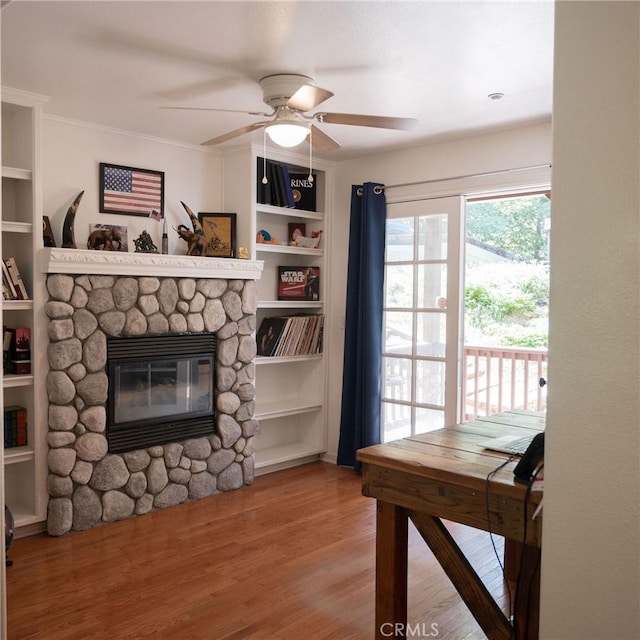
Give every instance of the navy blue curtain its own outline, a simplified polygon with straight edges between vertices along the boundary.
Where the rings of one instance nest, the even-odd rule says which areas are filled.
[[[381,401],[382,345],[386,203],[383,185],[374,183],[352,186],[345,330],[345,340],[341,420],[337,464],[351,466],[359,471],[361,465],[356,460],[356,451],[360,448],[381,442],[381,424],[380,419]]]

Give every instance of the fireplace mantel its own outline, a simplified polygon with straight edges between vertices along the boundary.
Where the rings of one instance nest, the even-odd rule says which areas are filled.
[[[99,251],[57,248],[41,248],[41,269],[42,273],[61,274],[84,274],[132,276],[179,277],[189,277],[227,280],[232,279],[255,280],[260,278],[263,267],[263,261],[257,261],[223,258],[196,257],[180,255]]]

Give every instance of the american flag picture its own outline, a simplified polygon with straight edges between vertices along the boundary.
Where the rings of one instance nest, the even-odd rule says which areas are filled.
[[[146,216],[148,217],[154,209],[162,217],[163,213],[164,173],[156,171],[100,163],[100,211],[106,213],[117,213]]]

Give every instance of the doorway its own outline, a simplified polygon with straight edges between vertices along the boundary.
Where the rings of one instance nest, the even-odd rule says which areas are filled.
[[[498,197],[475,198],[449,197],[388,204],[387,215],[382,390],[382,442],[418,434],[479,416],[515,407],[541,409],[546,406],[546,388],[539,386],[539,378],[546,378],[546,356],[549,260],[550,204],[548,193],[539,192]]]
[[[550,192],[539,192],[487,198],[468,199],[465,208],[466,217],[464,312],[464,341],[462,363],[462,419],[467,420],[509,409],[546,410],[546,387],[539,382],[546,381],[548,324],[550,205]]]

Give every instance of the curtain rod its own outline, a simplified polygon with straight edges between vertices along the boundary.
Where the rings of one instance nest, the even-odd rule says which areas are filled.
[[[434,179],[389,185],[385,185],[385,190],[388,189],[429,184],[456,180],[472,178],[485,177],[515,172],[546,168],[550,168],[552,164],[542,164],[530,166],[508,169],[497,170],[489,172],[469,174],[436,179]]]

